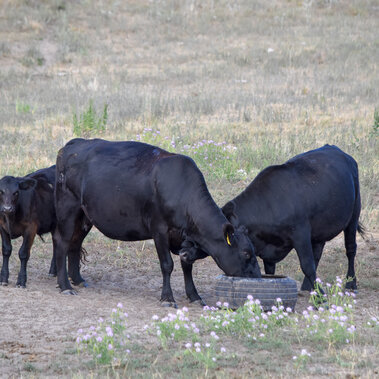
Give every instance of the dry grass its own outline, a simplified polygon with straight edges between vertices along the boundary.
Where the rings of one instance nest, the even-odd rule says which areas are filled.
[[[109,119],[102,137],[115,140],[134,139],[147,128],[160,131],[162,136],[178,138],[190,144],[207,138],[237,146],[235,158],[247,173],[246,177],[238,179],[214,178],[209,167],[202,165],[210,190],[220,205],[240,192],[263,167],[282,162],[296,154],[328,143],[337,145],[353,156],[359,163],[363,205],[362,222],[375,234],[378,230],[379,208],[379,159],[378,136],[373,129],[374,111],[379,105],[378,44],[379,8],[375,0],[329,1],[314,1],[182,0],[120,1],[88,0],[74,1],[0,0],[0,146],[0,174],[20,175],[54,163],[57,150],[73,136],[73,114],[83,113],[92,99],[99,113],[108,104]],[[91,232],[88,243],[110,252],[98,258],[118,267],[131,264],[143,270],[146,251],[154,255],[151,245],[145,252],[143,244],[128,244],[104,241],[99,234]],[[321,262],[320,273],[329,279],[345,270],[346,260],[342,251],[332,245]],[[362,257],[358,256],[361,284],[368,289],[377,290],[377,273],[369,262],[376,257]],[[279,268],[296,276],[298,268],[297,258],[291,256]],[[262,365],[260,376],[277,375],[271,367]],[[314,374],[323,374],[323,369],[315,367]]]

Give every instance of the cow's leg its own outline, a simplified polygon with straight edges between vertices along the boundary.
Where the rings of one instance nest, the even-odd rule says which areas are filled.
[[[269,275],[273,275],[275,274],[276,264],[274,263],[269,262],[265,260],[264,261],[264,266],[265,274]]]
[[[53,277],[57,276],[56,259],[56,242],[54,238],[52,239],[53,243],[53,255],[51,261],[49,272],[49,276]],[[53,236],[53,231],[52,234],[51,232],[52,236]]]
[[[68,278],[66,263],[67,257],[75,230],[75,226],[78,215],[81,215],[82,211],[80,207],[80,202],[75,197],[67,188],[62,189],[62,184],[57,183],[56,194],[56,202],[57,226],[53,234],[53,238],[56,248],[57,283],[63,294],[76,294],[71,285]]]
[[[169,246],[169,241],[166,233],[159,233],[153,236],[160,263],[163,279],[163,284],[161,296],[161,301],[163,306],[171,306],[177,308],[173,295],[170,283],[170,278],[173,268],[173,261],[170,253]]]
[[[37,223],[31,223],[28,227],[23,237],[23,242],[21,247],[19,251],[19,256],[21,265],[16,285],[19,287],[25,288],[27,279],[27,263],[29,259],[30,255],[30,251],[37,231]]]
[[[68,274],[71,279],[73,284],[77,286],[80,285],[86,286],[85,281],[82,277],[80,273],[80,262],[82,251],[82,243],[84,239],[92,228],[92,225],[86,217],[83,212],[78,216],[75,225],[75,230],[73,236],[71,240],[70,246],[68,254]]]
[[[301,229],[303,230],[298,230],[294,235],[293,245],[297,253],[300,263],[301,268],[305,276],[311,285],[311,289],[314,289],[314,286],[316,278],[316,268],[310,236],[310,231],[306,228]]]
[[[9,267],[8,269],[9,259],[11,255],[12,249],[12,248],[10,236],[2,229],[1,228],[2,246],[3,263],[0,276],[0,284],[4,286],[8,285],[9,273]]]
[[[317,243],[312,245],[313,254],[315,265],[315,269],[317,272],[317,269],[320,259],[322,255],[323,249],[325,245],[325,241],[321,243]],[[311,282],[309,281],[307,277],[304,277],[303,284],[302,282],[301,290],[307,291],[311,291],[313,287],[312,286]]]
[[[355,273],[354,263],[355,259],[357,246],[356,242],[357,220],[353,220],[344,231],[344,237],[345,243],[346,253],[348,260],[348,269],[347,273],[346,278],[351,280],[346,283],[346,288],[352,290],[356,290],[357,288]]]
[[[181,265],[184,276],[185,289],[188,299],[189,297],[190,302],[197,302],[204,307],[205,303],[204,302],[199,295],[193,281],[192,271],[193,267],[193,264],[187,263],[182,260],[181,261]]]

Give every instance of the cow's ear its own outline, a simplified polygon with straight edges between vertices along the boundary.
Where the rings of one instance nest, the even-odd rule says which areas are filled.
[[[27,179],[22,179],[19,183],[19,189],[22,190],[26,190],[35,188],[37,184],[37,181],[35,179],[29,178]]]
[[[230,202],[226,203],[222,209],[222,211],[227,219],[232,223],[234,227],[238,227],[239,225],[239,220],[236,214],[235,213],[235,205],[233,201],[228,201]]]
[[[223,230],[224,238],[226,242],[229,246],[232,246],[234,238],[234,232],[235,230],[232,224],[228,223],[227,223],[223,225]]]

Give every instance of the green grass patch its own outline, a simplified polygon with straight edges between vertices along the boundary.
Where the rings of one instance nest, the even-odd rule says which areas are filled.
[[[108,118],[108,104],[104,104],[102,113],[98,116],[92,101],[94,100],[90,99],[88,108],[78,116],[75,112],[73,115],[73,132],[74,136],[87,138],[100,135],[105,131]]]

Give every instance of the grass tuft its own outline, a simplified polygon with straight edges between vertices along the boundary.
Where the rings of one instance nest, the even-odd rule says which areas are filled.
[[[105,131],[108,118],[108,104],[104,104],[102,114],[98,116],[95,109],[93,103],[92,98],[89,102],[88,109],[81,113],[78,118],[76,113],[73,114],[73,134],[78,137],[83,137],[88,138],[102,133]]]

